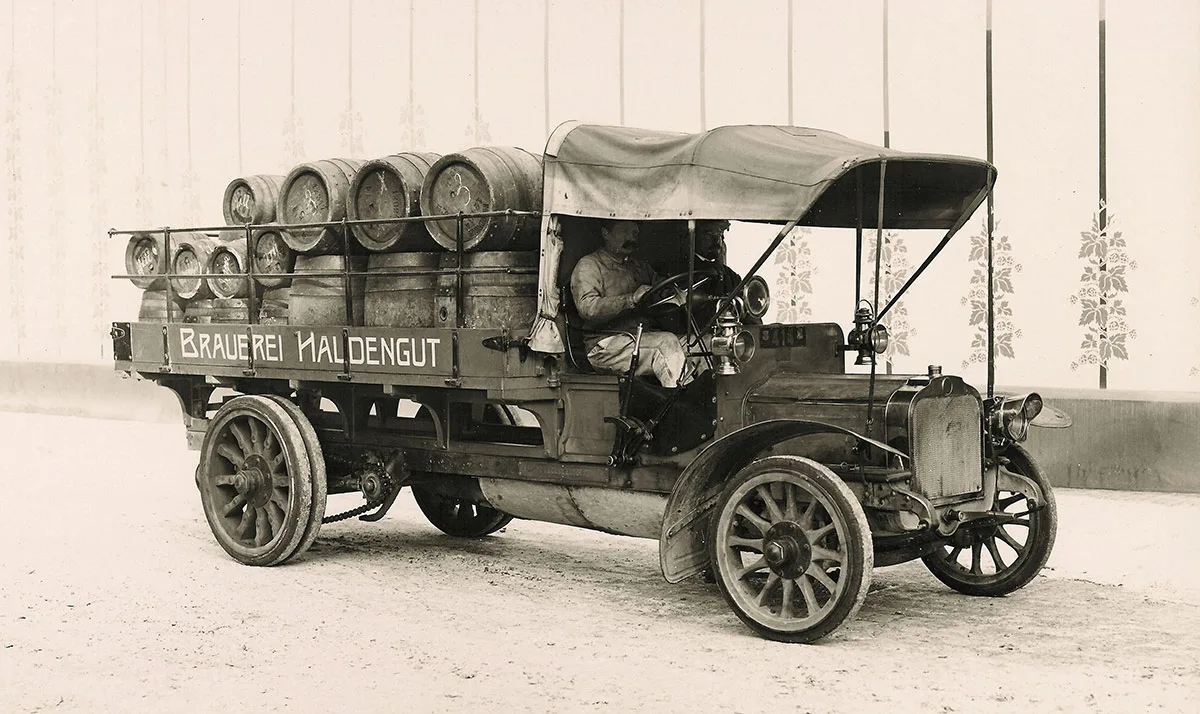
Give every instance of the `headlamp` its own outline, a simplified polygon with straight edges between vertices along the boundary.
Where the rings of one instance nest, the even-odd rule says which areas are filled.
[[[993,429],[1005,437],[1015,442],[1023,441],[1027,437],[1029,425],[1038,415],[1042,411],[1043,405],[1042,397],[1035,393],[1004,398],[994,410],[991,418]]]
[[[762,318],[770,307],[770,291],[766,280],[756,275],[747,280],[738,297],[741,304],[746,313],[755,318]]]

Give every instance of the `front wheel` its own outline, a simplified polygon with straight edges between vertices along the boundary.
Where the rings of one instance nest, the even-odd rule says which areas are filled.
[[[1035,482],[1043,492],[1046,500],[1031,510],[1028,496],[1021,492],[1002,490],[997,492],[995,510],[1003,512],[1004,520],[994,524],[973,528],[964,526],[945,543],[923,558],[923,562],[935,577],[956,591],[972,596],[1002,596],[1022,588],[1035,578],[1047,561],[1056,538],[1057,518],[1056,502],[1048,480],[1023,448],[1015,445],[1003,454],[1008,460],[1006,468]]]
[[[863,509],[849,488],[831,471],[817,462],[794,456],[776,456],[751,463],[734,476],[719,499],[710,523],[709,538],[710,557],[717,584],[729,605],[743,622],[766,639],[788,642],[812,642],[828,635],[858,611],[870,586],[873,564],[871,534]]]

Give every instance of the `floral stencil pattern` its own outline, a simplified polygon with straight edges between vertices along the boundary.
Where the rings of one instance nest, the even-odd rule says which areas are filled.
[[[362,117],[361,113],[348,107],[346,111],[342,112],[339,123],[339,132],[343,136],[349,157],[360,157],[364,152],[363,146]]]
[[[1021,330],[1015,327],[1009,298],[1014,292],[1014,276],[1022,271],[1022,265],[1016,262],[1012,254],[1012,247],[1008,236],[1000,233],[1000,221],[996,219],[993,226],[993,267],[994,348],[996,357],[1015,358],[1015,340],[1023,335]],[[968,260],[975,266],[967,295],[961,299],[962,304],[970,307],[969,323],[974,329],[970,356],[961,364],[964,369],[975,363],[987,363],[987,227],[985,219],[978,233],[971,237],[971,247]]]
[[[882,238],[883,243],[880,278],[879,302],[878,309],[882,310],[908,280],[910,268],[907,247],[897,232],[884,230]],[[888,312],[880,322],[888,329],[890,340],[885,354],[889,371],[895,355],[909,356],[908,339],[917,333],[910,325],[905,304],[902,298]],[[863,298],[869,300],[874,299],[874,269],[877,245],[876,240],[867,240],[868,248],[863,267]]]
[[[1114,218],[1110,213],[1105,228],[1101,230],[1098,211],[1093,217],[1091,230],[1081,232],[1081,246],[1078,257],[1084,260],[1084,268],[1080,278],[1080,287],[1070,299],[1071,304],[1081,307],[1079,325],[1085,328],[1079,359],[1070,363],[1073,370],[1085,365],[1097,365],[1105,369],[1112,359],[1129,360],[1128,343],[1136,337],[1136,331],[1127,323],[1126,312],[1121,295],[1128,293],[1128,277],[1138,266],[1129,256],[1121,231],[1113,230]],[[1099,210],[1104,211],[1107,207],[1102,203]]]
[[[777,298],[773,301],[777,308],[776,320],[785,323],[798,323],[811,318],[812,313],[808,298],[813,293],[811,279],[817,270],[812,261],[809,240],[811,229],[804,227],[795,227],[775,252],[774,261],[779,271],[777,281]]]
[[[305,151],[303,137],[303,117],[293,108],[289,117],[285,120],[283,133],[285,154],[294,166],[303,162],[305,158]]]
[[[467,126],[465,131],[465,135],[468,140],[473,142],[477,145],[485,144],[491,142],[491,137],[489,123],[483,119],[480,109],[476,107],[472,123]]]
[[[408,134],[406,146],[415,151],[425,149],[424,125],[425,119],[423,108],[418,104],[409,101],[398,113],[397,121],[407,126]]]

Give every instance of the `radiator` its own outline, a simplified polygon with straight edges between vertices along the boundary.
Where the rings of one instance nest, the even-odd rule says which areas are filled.
[[[981,450],[981,403],[973,394],[959,394],[918,397],[912,406],[910,428],[915,490],[933,499],[978,492],[982,489]]]

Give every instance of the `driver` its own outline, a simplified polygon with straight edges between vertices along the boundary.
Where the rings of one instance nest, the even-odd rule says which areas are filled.
[[[649,264],[633,255],[638,245],[638,224],[632,221],[606,220],[601,225],[602,247],[580,259],[571,275],[571,291],[582,322],[588,361],[596,370],[612,373],[626,373],[633,357],[633,335],[640,321],[634,310],[637,303],[659,279]],[[689,358],[679,337],[669,332],[645,329],[642,334],[636,375],[653,374],[665,388],[683,387],[692,380],[696,366]]]

